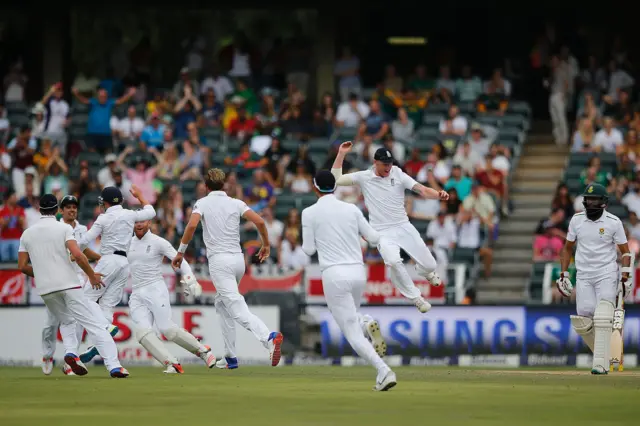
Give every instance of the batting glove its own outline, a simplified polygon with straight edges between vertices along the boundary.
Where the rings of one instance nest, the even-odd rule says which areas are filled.
[[[624,277],[621,277],[621,282],[623,293],[623,298],[626,298],[632,291],[632,281],[627,277],[622,276]]]
[[[574,287],[570,280],[568,272],[562,272],[559,277],[556,281],[556,285],[559,292],[565,297],[570,297],[572,293]]]
[[[194,276],[190,275],[186,275],[181,278],[181,283],[183,286],[183,294],[188,297],[189,296],[200,297],[202,293],[202,288]]]

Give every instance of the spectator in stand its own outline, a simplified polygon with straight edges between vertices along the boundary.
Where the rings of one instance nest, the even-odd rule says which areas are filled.
[[[444,190],[450,190],[451,188],[455,188],[461,201],[465,201],[466,198],[471,192],[473,184],[473,180],[467,176],[463,175],[462,170],[460,166],[454,164],[451,172],[451,176],[444,186]]]
[[[572,78],[571,71],[565,62],[562,61],[558,55],[552,55],[550,62],[550,78],[544,81],[545,87],[549,89],[550,94],[549,99],[549,113],[551,118],[553,130],[552,131],[556,144],[561,145],[566,145],[569,137],[569,129],[567,121],[567,103],[571,103],[570,92],[569,94]]]
[[[26,229],[32,226],[39,220],[41,216],[39,210],[39,198],[36,194],[35,186],[33,182],[26,182],[26,193],[24,197],[19,200],[17,204],[24,209],[25,221],[25,229]],[[0,261],[2,259],[0,254]]]
[[[265,168],[267,172],[271,177],[271,181],[275,182],[275,187],[282,188],[285,177],[285,171],[291,160],[291,156],[288,150],[282,147],[279,136],[275,135],[271,140],[271,146],[266,151],[264,157],[267,161]],[[305,162],[301,160],[302,167],[304,168]]]
[[[288,179],[286,184],[293,193],[311,193],[313,190],[312,177],[306,172],[303,161],[296,163],[296,173]]]
[[[188,139],[187,125],[195,122],[197,117],[196,114],[202,109],[202,105],[195,95],[191,86],[186,85],[182,90],[183,96],[178,102],[174,108],[174,136],[179,139]]]
[[[607,85],[607,77],[605,71],[598,63],[596,56],[590,55],[588,58],[588,67],[581,72],[581,81],[586,94],[591,92],[594,93],[599,93],[605,89]]]
[[[359,126],[357,139],[361,138],[365,135],[372,136],[373,140],[381,140],[383,137],[389,130],[388,118],[381,109],[380,104],[377,100],[371,100],[369,103],[369,113],[360,124]]]
[[[574,209],[574,202],[573,198],[569,193],[568,187],[565,183],[561,183],[557,186],[551,205],[551,209],[554,210],[563,209],[565,218],[572,218],[575,212]]]
[[[7,146],[7,150],[11,156],[13,167],[11,170],[12,174],[12,180],[13,188],[20,199],[25,194],[25,169],[33,165],[33,157],[38,145],[36,139],[31,136],[31,129],[27,126],[23,126],[15,138],[11,140]]]
[[[119,120],[117,116],[111,116],[110,125],[114,138],[118,141],[125,140],[139,140],[140,137],[145,127],[144,119],[137,117],[136,107],[134,105],[130,105],[127,109],[127,116]]]
[[[117,161],[118,167],[123,170],[127,180],[138,187],[146,199],[152,204],[154,204],[157,196],[153,183],[157,173],[157,167],[152,167],[147,158],[142,156],[134,156],[132,162],[133,168],[126,167],[125,159],[132,156],[135,151],[134,147],[128,146],[120,154]],[[130,193],[123,193],[130,205],[140,205]],[[158,151],[152,148],[148,151],[159,156]]]
[[[619,68],[615,60],[611,60],[609,63],[609,75],[608,88],[607,94],[614,102],[618,100],[618,95],[621,90],[630,89],[635,84],[635,80],[625,71]]]
[[[165,92],[161,90],[157,90],[154,94],[154,98],[146,103],[146,109],[147,113],[149,116],[157,111],[159,113],[170,110],[170,105],[166,97]]]
[[[441,209],[440,201],[436,199],[429,199],[421,197],[412,193],[406,196],[406,208],[407,214],[411,219],[424,220],[432,220],[437,216]],[[438,191],[442,189],[437,182],[433,174],[433,170],[429,170],[427,173],[427,178],[425,185]]]
[[[273,249],[278,250],[281,242],[284,229],[284,224],[273,216],[273,210],[269,207],[265,207],[262,211],[261,215],[265,221],[269,237],[270,244]],[[247,222],[254,226],[252,222]]]
[[[457,100],[462,103],[474,103],[478,97],[482,94],[483,88],[482,82],[480,78],[472,74],[471,66],[465,65],[462,69],[462,77],[456,81],[455,92],[457,96]]]
[[[78,178],[71,182],[70,189],[71,193],[75,195],[79,199],[83,197],[87,193],[97,190],[95,181],[91,175],[88,161],[84,160],[79,163],[80,172]]]
[[[206,78],[202,81],[200,94],[202,95],[206,94],[209,90],[213,90],[215,94],[215,98],[219,100],[224,100],[235,91],[234,86],[228,78],[220,73],[220,69],[217,65],[213,65],[208,73]]]
[[[511,86],[510,82],[502,78],[502,73],[500,69],[495,70],[491,80],[484,84],[484,90],[483,94],[479,96],[476,102],[476,106],[479,113],[491,113],[497,115],[504,115],[504,113],[507,109],[509,104],[508,100],[511,93]]]
[[[446,209],[447,215],[456,216],[460,211],[462,203],[455,188],[453,188],[448,191],[449,193],[449,198],[446,202],[444,206],[441,205],[441,210],[443,207]]]
[[[106,165],[98,172],[97,179],[101,189],[108,186],[113,186],[113,173],[118,169],[117,160],[118,157],[114,154],[111,153],[106,155],[104,160]]]
[[[310,259],[308,255],[305,254],[300,243],[300,233],[292,231],[285,231],[284,238],[281,244],[278,259],[278,265],[285,269],[291,269],[298,270],[302,269],[310,263]]]
[[[566,222],[563,209],[557,209],[552,211],[549,217],[541,220],[535,232],[534,247],[534,261],[554,261],[558,260],[565,241],[567,231]]]
[[[292,208],[288,212],[284,222],[284,230],[283,237],[287,232],[292,231],[300,235],[302,230],[300,213],[298,209]]]
[[[166,129],[167,131],[167,126],[161,122],[160,114],[157,112],[152,113],[147,126],[143,130],[140,137],[141,145],[145,150],[147,149],[154,148],[158,150],[162,150]]]
[[[442,102],[450,104],[454,98],[455,94],[456,84],[451,78],[450,72],[450,68],[447,66],[441,66],[440,69],[440,73],[439,77],[436,81],[435,89],[436,91],[436,95]]]
[[[347,203],[358,205],[363,203],[362,193],[360,187],[357,185],[350,185],[348,186],[338,186],[334,192],[334,195],[340,200]],[[357,169],[352,169],[347,173],[354,173],[360,170]]]
[[[209,88],[204,95],[204,101],[202,104],[202,113],[205,119],[206,125],[209,127],[218,127],[221,125],[221,121],[224,110],[223,106],[217,99],[213,88]]]
[[[66,174],[68,173],[68,168],[66,164],[59,154],[59,151],[56,151],[49,161],[45,168],[45,172],[43,182],[44,193],[54,193],[54,188],[58,188],[64,196],[69,193],[69,181]]]
[[[582,193],[587,186],[592,183],[597,183],[602,185],[607,188],[612,177],[611,174],[605,171],[601,170],[601,162],[599,157],[592,157],[589,161],[586,169],[581,172],[580,181],[582,187],[579,193]]]
[[[181,168],[182,168],[176,144],[170,143],[165,145],[161,155],[158,156],[157,177],[161,179],[172,180],[180,178]]]
[[[638,140],[638,134],[635,129],[628,129],[625,137],[625,141],[623,145],[618,145],[616,149],[617,155],[621,161],[623,156],[628,156],[632,161],[636,161],[636,159],[640,159],[640,144]]]
[[[52,143],[49,139],[45,139],[40,143],[40,147],[39,151],[34,154],[33,159],[33,164],[39,174],[42,175],[45,173],[45,170],[49,164],[49,160],[54,156],[54,148],[52,147]],[[56,155],[60,154],[59,153],[59,149],[55,148]]]
[[[339,105],[336,116],[336,123],[338,127],[354,128],[358,128],[369,114],[370,110],[369,106],[365,103],[359,100],[357,93],[351,93],[346,101],[344,101]]]
[[[23,69],[23,64],[21,59],[20,59],[11,65],[9,72],[4,79],[4,102],[25,102],[25,97],[24,92],[28,78]]]
[[[448,112],[448,116],[446,119],[442,119],[439,124],[439,129],[440,133],[444,135],[449,135],[462,136],[467,133],[468,123],[467,119],[463,116],[459,115],[459,108],[455,105],[451,105]]]
[[[384,80],[384,87],[396,93],[400,93],[404,86],[402,77],[397,75],[395,66],[390,64],[385,67]]]
[[[233,170],[241,177],[248,177],[253,171],[266,165],[266,159],[265,159],[256,153],[251,151],[248,142],[241,145],[239,154],[234,158],[227,156],[224,161],[227,166],[233,167]]]
[[[621,202],[630,212],[634,212],[635,214],[640,216],[640,185],[637,181],[629,182],[628,190],[627,194],[622,197]],[[578,197],[576,197],[577,202]],[[576,207],[576,211],[578,210]]]
[[[412,149],[409,159],[405,162],[404,167],[406,173],[410,176],[415,179],[420,170],[424,167],[425,163],[421,156],[420,149],[416,147]]]
[[[457,245],[459,248],[470,249],[477,251],[483,263],[483,274],[485,278],[490,278],[492,269],[493,250],[488,243],[483,246],[481,238],[481,221],[479,217],[475,216],[470,211],[465,211],[458,215],[457,220],[457,226],[458,232]]]
[[[478,217],[489,232],[489,241],[492,242],[497,239],[497,226],[496,207],[494,202],[490,195],[487,194],[485,188],[481,185],[475,183],[472,188],[471,194],[464,198],[460,197],[463,201],[461,207],[461,212],[471,212],[473,215]]]
[[[437,216],[436,220],[432,220],[427,227],[426,236],[434,241],[434,247],[441,250],[448,251],[456,246],[457,238],[457,229],[456,224],[452,218],[448,217],[444,211],[440,211]]]
[[[584,117],[579,120],[577,128],[573,136],[573,141],[571,149],[572,152],[597,152],[594,142],[594,137],[595,137],[593,121],[588,118]]]
[[[86,104],[90,106],[87,133],[86,137],[89,149],[103,153],[113,150],[113,143],[111,133],[110,120],[112,113],[114,107],[125,103],[137,92],[135,88],[129,89],[125,95],[115,100],[108,98],[107,90],[99,89],[96,98],[87,98],[79,92],[77,88],[73,88],[72,92],[79,102]]]
[[[234,171],[230,171],[230,172],[226,174],[226,181],[223,189],[227,194],[230,197],[242,200],[244,191],[242,185],[238,181],[238,175]],[[202,187],[203,195],[204,197],[206,194],[206,187]]]
[[[62,83],[55,83],[40,101],[46,110],[46,119],[45,130],[46,136],[59,146],[62,152],[66,152],[66,146],[67,138],[66,129],[70,123],[70,119],[69,115],[70,111],[68,103],[63,98],[63,88]]]
[[[481,156],[477,151],[472,151],[470,142],[464,142],[458,148],[453,160],[453,165],[458,165],[467,176],[474,177],[477,169],[485,167]]]
[[[259,105],[257,97],[254,91],[250,88],[245,80],[241,78],[236,79],[236,90],[234,95],[239,97],[243,99],[245,107],[248,113],[252,116],[257,113],[259,109]]]
[[[634,239],[639,240],[640,240],[640,220],[638,219],[638,215],[634,212],[632,210],[629,214],[627,228],[629,230],[630,234]]]
[[[301,139],[308,131],[310,123],[310,119],[304,97],[301,92],[296,90],[283,104],[280,109],[280,121],[283,133],[290,135],[294,138]]]
[[[486,192],[495,198],[497,206],[501,207],[502,212],[505,216],[508,215],[508,185],[503,172],[493,168],[493,159],[489,154],[485,159],[485,164],[484,169],[479,171],[476,175],[476,180],[485,188]]]
[[[197,145],[190,141],[186,141],[182,144],[183,152],[180,157],[181,172],[180,177],[180,181],[189,180],[196,180],[201,178],[202,174],[202,170],[205,164],[205,151],[200,149]]]
[[[0,261],[5,262],[13,262],[17,261],[18,255],[18,250],[22,233],[26,227],[26,220],[23,208],[17,204],[18,198],[14,191],[9,190],[4,198],[5,200],[4,206],[0,210]]]
[[[295,173],[295,169],[299,161],[301,160],[304,162],[304,166],[307,173],[312,176],[315,176],[316,170],[316,166],[309,154],[308,145],[303,144],[298,146],[297,152],[293,156],[289,162],[287,169],[287,173]]]
[[[470,146],[471,150],[474,154],[479,156],[483,158],[489,153],[491,144],[491,140],[487,137],[485,132],[482,126],[476,122],[471,125],[471,129],[470,138],[468,139]]]
[[[422,95],[426,95],[430,94],[435,89],[436,85],[435,80],[428,75],[428,70],[424,64],[420,64],[416,66],[414,75],[410,79],[408,85],[409,88],[414,90]]]
[[[200,94],[201,92],[199,83],[195,80],[191,78],[190,71],[188,67],[183,67],[180,71],[179,79],[174,85],[172,92],[173,98],[176,100],[182,99],[185,95],[185,87],[191,87],[191,93]]]
[[[342,57],[335,62],[334,73],[339,79],[338,83],[341,100],[344,102],[350,99],[351,94],[362,95],[362,87],[359,73],[360,67],[360,60],[354,55],[353,55],[350,48],[346,46],[342,48]]]
[[[261,101],[259,105],[258,110],[255,116],[260,128],[270,131],[278,124],[279,115],[279,111],[276,105],[273,90],[266,88],[262,90],[261,97]]]
[[[231,121],[227,130],[228,135],[241,141],[245,141],[249,139],[252,135],[256,129],[256,121],[248,116],[246,109],[243,107],[237,108],[237,117],[232,120]]]
[[[628,126],[632,119],[634,114],[634,107],[631,102],[629,92],[626,90],[621,90],[620,89],[617,102],[607,95],[603,97],[604,103],[604,108],[603,115],[613,117],[615,126],[619,128]]]
[[[37,171],[35,167],[31,166],[24,169],[25,177],[25,188],[28,188],[30,185],[33,189],[33,195],[39,198],[41,191],[41,185],[40,176]],[[27,196],[30,192],[26,191],[24,196]],[[37,210],[39,211],[39,207]]]
[[[415,126],[414,122],[409,119],[407,112],[405,108],[399,108],[397,111],[397,119],[392,122],[391,127],[392,134],[395,140],[411,143],[415,140]]]
[[[602,110],[596,103],[593,93],[587,91],[584,95],[584,103],[579,107],[578,111],[577,116],[586,118],[590,120],[593,126],[594,124],[599,127],[602,123]]]
[[[11,132],[11,124],[8,118],[7,111],[1,103],[0,106],[0,146],[2,146],[8,139]]]
[[[274,207],[276,200],[274,196],[274,187],[266,180],[266,174],[263,169],[256,169],[253,174],[253,183],[245,188],[244,196],[244,200],[250,208],[258,212],[260,212],[265,207]]]

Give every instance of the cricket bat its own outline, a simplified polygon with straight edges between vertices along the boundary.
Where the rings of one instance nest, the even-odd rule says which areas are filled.
[[[625,315],[624,306],[624,300],[622,287],[621,283],[616,298],[616,303],[613,320],[613,331],[611,336],[610,349],[611,358],[610,359],[610,371],[614,371],[617,366],[617,371],[623,371],[623,359],[624,355],[623,334],[624,319]]]

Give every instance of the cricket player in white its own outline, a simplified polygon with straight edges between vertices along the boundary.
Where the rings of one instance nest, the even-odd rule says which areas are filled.
[[[432,307],[422,296],[405,267],[400,254],[402,248],[416,263],[417,272],[435,286],[442,285],[441,279],[435,271],[437,264],[416,228],[410,223],[405,208],[405,190],[411,190],[425,198],[445,200],[449,198],[448,192],[435,190],[418,183],[399,168],[393,165],[392,153],[382,147],[375,152],[373,166],[368,170],[342,175],[342,166],[345,157],[352,147],[352,142],[343,142],[332,167],[331,172],[335,177],[338,186],[360,185],[370,217],[371,226],[380,233],[379,251],[385,263],[390,269],[391,281],[404,297],[408,297],[423,314]]]
[[[166,367],[165,373],[180,374],[184,372],[180,363],[166,348],[153,329],[154,324],[167,339],[200,357],[210,369],[215,365],[216,359],[209,347],[202,344],[192,335],[182,328],[178,327],[172,319],[169,293],[161,271],[162,262],[165,257],[172,260],[178,254],[169,242],[149,230],[150,221],[142,221],[135,224],[135,235],[132,239],[128,254],[133,284],[132,294],[129,300],[130,314],[135,324],[135,335],[140,344],[157,360]],[[202,290],[187,262],[183,260],[180,266],[185,293],[198,296]]]
[[[39,222],[25,231],[20,240],[18,267],[23,273],[34,278],[37,291],[44,301],[47,307],[58,319],[63,326],[60,328],[66,352],[64,360],[76,375],[87,375],[87,369],[76,353],[78,345],[75,322],[83,326],[92,337],[104,359],[106,367],[112,377],[123,378],[130,374],[119,364],[117,348],[114,341],[106,329],[102,318],[96,318],[88,304],[90,303],[79,283],[77,275],[69,256],[69,252],[86,275],[92,287],[97,288],[102,286],[101,275],[92,270],[85,255],[81,251],[73,235],[73,230],[69,225],[54,220],[58,209],[58,203],[55,195],[47,194],[40,199],[40,212],[42,216]]]
[[[340,329],[354,350],[364,359],[377,369],[376,391],[386,391],[396,385],[396,376],[381,358],[386,353],[386,345],[380,333],[379,324],[370,317],[361,316],[358,311],[367,280],[360,242],[360,235],[372,245],[378,245],[380,236],[369,224],[356,206],[338,200],[333,194],[336,188],[336,179],[330,172],[325,170],[318,172],[314,179],[314,186],[319,199],[315,204],[303,210],[301,218],[303,231],[303,251],[311,257],[317,250],[322,274],[323,287],[327,305]],[[371,340],[371,344],[366,340],[364,332]]]
[[[45,375],[51,374],[53,367],[53,356],[55,352],[57,332],[61,325],[59,320],[46,308],[47,318],[42,333],[43,360],[42,369]],[[79,202],[75,196],[71,195],[66,195],[60,202],[59,207],[62,214],[60,221],[71,226],[73,230],[73,235],[76,240],[80,239],[83,234],[87,232],[87,227],[81,224],[77,220],[77,215]],[[80,284],[84,289],[92,287],[90,285],[86,286],[87,277],[80,267],[74,263],[74,267]],[[91,263],[100,260],[100,255],[88,248],[80,248]],[[103,318],[101,312],[98,306],[91,302],[89,306],[92,310],[97,318]],[[105,326],[113,337],[118,332],[118,328],[105,321]],[[84,328],[76,323],[76,330],[78,342],[81,342]],[[61,370],[67,375],[75,375],[70,367],[65,363]]]
[[[238,286],[245,272],[245,262],[240,243],[240,219],[244,218],[254,223],[261,237],[262,245],[258,255],[262,262],[270,256],[270,246],[267,229],[264,220],[241,200],[228,197],[224,191],[225,173],[219,169],[210,169],[205,180],[206,185],[209,192],[207,196],[198,200],[194,205],[190,219],[185,229],[178,252],[172,263],[173,267],[177,269],[181,266],[184,254],[200,221],[203,226],[203,234],[209,266],[210,276],[216,288],[215,307],[222,320],[221,326],[225,347],[225,357],[228,365],[237,367],[237,359],[235,353],[235,321],[251,333],[269,350],[272,366],[277,366],[281,357],[282,333],[270,331],[261,319],[251,313],[244,298],[240,293]]]
[[[601,185],[592,183],[585,189],[583,201],[585,212],[575,214],[571,219],[565,245],[561,255],[561,264],[562,272],[556,283],[559,293],[570,298],[573,288],[567,271],[577,243],[577,249],[575,253],[576,277],[576,295],[577,315],[571,315],[571,324],[593,353],[592,374],[608,374],[610,358],[610,345],[616,296],[621,286],[625,297],[631,290],[632,283],[629,279],[631,271],[631,257],[623,225],[619,218],[605,210],[608,202],[607,190]],[[618,271],[616,246],[622,254],[622,268]]]
[[[96,220],[90,230],[81,237],[79,244],[84,247],[101,235],[100,251],[101,257],[96,267],[96,271],[103,275],[104,287],[99,289],[87,289],[87,295],[89,299],[99,304],[104,316],[110,324],[113,320],[113,310],[122,299],[124,288],[129,276],[129,265],[127,254],[133,234],[134,224],[140,221],[150,220],[154,218],[156,213],[152,205],[148,203],[136,186],[132,185],[130,192],[139,201],[143,208],[137,211],[125,209],[121,206],[123,199],[121,191],[116,187],[105,187],[98,201],[105,210]],[[94,358],[100,352],[93,346],[81,355],[81,361],[87,362]]]

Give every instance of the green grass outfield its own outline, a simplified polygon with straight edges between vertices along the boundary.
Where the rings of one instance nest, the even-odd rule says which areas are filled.
[[[388,426],[431,425],[435,426],[466,425],[541,425],[545,426],[626,425],[640,424],[640,372],[635,370],[601,376],[591,376],[588,371],[572,369],[527,369],[499,370],[434,367],[397,367],[398,385],[389,392],[377,393],[371,390],[375,380],[375,370],[364,367],[242,367],[237,370],[209,370],[199,365],[187,365],[185,375],[164,375],[160,368],[134,367],[130,369],[131,377],[124,380],[110,379],[103,367],[91,366],[89,376],[65,378],[57,367],[51,376],[45,377],[38,368],[0,368],[0,426],[107,426],[168,426],[207,425],[224,426],[245,425],[250,426],[383,425]]]

